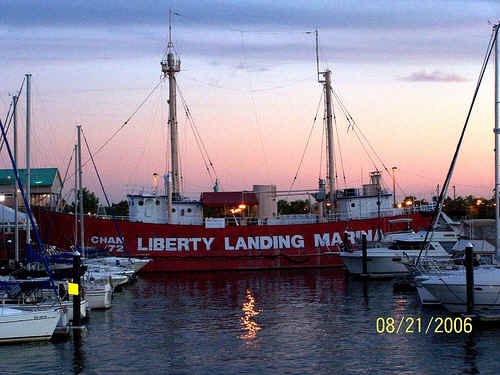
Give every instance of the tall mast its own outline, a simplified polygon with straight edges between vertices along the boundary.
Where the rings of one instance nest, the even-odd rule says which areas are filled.
[[[334,145],[333,132],[332,119],[333,117],[332,112],[331,89],[331,71],[329,70],[324,71],[326,72],[322,72],[324,79],[326,114],[327,136],[328,158],[328,169],[329,199],[332,206],[332,210],[335,210],[335,183],[334,160]]]
[[[83,200],[83,190],[82,175],[81,148],[81,127],[79,124],[77,127],[77,143],[78,165],[78,180],[79,198],[79,202],[80,234],[80,252],[82,253],[82,257],[85,258],[84,237],[84,223]]]
[[[74,145],[74,159],[75,165],[74,163],[75,170],[74,174],[75,178],[74,185],[75,186],[74,191],[74,250],[77,251],[78,241],[78,204],[79,200],[78,179],[78,158],[77,145]]]
[[[325,94],[325,104],[326,126],[328,157],[328,178],[329,200],[331,204],[331,210],[335,212],[336,204],[335,169],[334,154],[333,121],[332,100],[331,71],[328,69],[323,72],[319,72],[319,42],[318,29],[315,30],[316,63],[318,78],[318,82],[323,83]],[[324,79],[320,79],[322,75]]]
[[[498,31],[499,31],[500,23],[498,23],[492,27],[495,37],[494,43],[495,43],[495,95],[494,107],[495,113],[495,126],[494,130],[495,136],[495,213],[496,235],[496,239],[497,261],[500,260],[500,237],[500,220],[499,216],[500,212],[500,200],[499,196],[500,182],[500,152],[499,148],[500,144],[500,127],[499,123],[500,109],[500,97],[499,76],[500,72],[499,63],[500,65],[499,56]]]
[[[175,74],[180,71],[180,60],[174,56],[172,38],[172,9],[169,12],[169,39],[167,49],[167,58],[161,61],[161,65],[163,76],[164,77],[168,76],[169,86],[169,121],[168,121],[170,132],[170,150],[171,170],[172,182],[171,187],[173,200],[177,200],[180,199],[180,174],[179,165],[178,142],[177,114],[176,107],[176,81]]]
[[[26,209],[29,212],[31,204],[31,179],[30,156],[30,137],[31,115],[31,74],[26,74],[26,139],[26,195],[28,206]],[[26,222],[26,243],[29,244],[31,243],[31,231],[30,222],[28,219]]]
[[[18,188],[17,177],[14,186],[14,207],[15,233],[14,237],[15,247],[15,262],[18,263],[19,261],[19,204],[17,192]],[[18,98],[15,94],[13,97],[13,137],[14,159],[17,167],[18,163],[18,150],[17,127],[17,104]]]

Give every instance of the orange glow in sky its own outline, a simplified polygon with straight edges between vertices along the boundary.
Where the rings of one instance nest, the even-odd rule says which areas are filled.
[[[337,17],[343,5],[312,3],[312,11],[332,17],[311,19],[299,8],[277,2],[276,16],[266,20],[236,12],[230,20],[217,11],[208,19],[189,1],[181,5],[191,18],[178,17],[174,26],[174,45],[182,64],[177,81],[215,168],[222,190],[251,189],[253,184],[276,184],[279,190],[289,189],[298,167],[321,97],[321,85],[317,82],[314,49],[314,35],[305,33],[318,25],[320,36],[320,68],[332,69],[333,86],[380,158],[367,156],[353,131],[349,129],[338,104],[334,102],[337,121],[337,187],[355,187],[367,182],[369,172],[375,168],[389,170],[384,176],[385,186],[392,190],[391,167],[397,166],[398,198],[408,194],[429,200],[444,179],[469,105],[491,30],[488,19],[494,19],[498,9],[488,4],[465,4],[461,12],[432,2],[412,8],[407,27],[399,23],[400,15],[407,15],[406,2],[397,3],[392,10],[377,11],[372,3],[354,19],[366,17],[371,23],[350,24]],[[45,15],[43,5],[39,5],[42,24],[28,25],[15,19],[0,27],[0,46],[12,52],[0,58],[3,68],[0,92],[0,114],[4,119],[9,103],[9,95],[18,88],[26,71],[33,74],[33,167],[57,166],[63,177],[75,139],[76,125],[81,124],[92,149],[96,150],[136,109],[159,80],[161,59],[166,45],[167,17],[157,18],[151,10],[150,21],[134,20],[131,28],[125,20],[101,14],[106,25],[81,23],[71,11],[57,23],[52,22],[50,12]],[[115,202],[123,199],[128,189],[139,186],[153,187],[153,172],[162,176],[166,169],[168,89],[166,81],[130,120],[120,133],[95,158],[107,189]],[[493,185],[493,73],[489,66],[452,183],[458,195],[470,194],[491,197]],[[179,95],[178,104],[181,161],[184,191],[193,196],[212,189],[214,181],[207,173]],[[320,109],[294,189],[316,189],[318,177],[326,178],[323,135],[323,115]],[[85,169],[84,184],[101,196],[95,174],[88,163]],[[24,124],[24,96],[20,102],[19,116]],[[7,157],[2,152],[1,167],[7,167]],[[20,132],[20,150],[24,147],[24,131]],[[278,22],[282,10],[288,22]],[[427,19],[429,14],[435,15],[439,21]],[[72,179],[64,193],[71,191]]]

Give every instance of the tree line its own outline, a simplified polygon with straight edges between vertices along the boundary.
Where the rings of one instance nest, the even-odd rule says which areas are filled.
[[[123,200],[117,203],[112,203],[111,207],[100,206],[99,198],[97,197],[95,193],[91,192],[86,188],[83,188],[83,210],[85,214],[89,214],[89,213],[93,215],[97,214],[119,216],[128,216],[129,212],[127,200]],[[69,213],[75,211],[74,202],[70,204],[65,203],[63,211]]]
[[[494,198],[489,199],[482,197],[478,197],[471,195],[464,196],[466,197],[459,196],[455,198],[447,197],[444,202],[443,207],[443,211],[451,217],[458,220],[466,217],[473,218],[494,218],[495,204]],[[87,188],[83,188],[83,205],[85,213],[110,215],[119,216],[128,216],[129,212],[128,204],[127,200],[123,200],[117,203],[113,203],[111,207],[104,207],[100,205],[99,199],[94,192],[90,192]],[[283,199],[278,201],[278,215],[301,214],[316,212],[318,206],[309,200],[298,200],[288,201]],[[408,196],[398,205],[404,207],[413,206],[417,207],[429,203],[424,199],[419,199],[414,196]],[[74,212],[74,203],[64,205],[64,212]],[[433,196],[433,201],[436,202],[437,198]]]

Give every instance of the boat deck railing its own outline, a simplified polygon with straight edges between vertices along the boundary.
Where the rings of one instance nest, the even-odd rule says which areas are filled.
[[[364,211],[360,214],[348,211],[331,213],[323,217],[312,213],[300,214],[280,215],[272,218],[242,217],[233,215],[224,217],[224,226],[249,226],[282,225],[307,224],[335,222],[339,221],[355,219],[376,218],[381,218],[393,216],[404,216],[421,212],[432,212],[435,207],[434,203],[416,207],[393,208],[380,210]],[[129,220],[129,216],[93,215],[93,217],[110,220],[126,221]],[[200,222],[192,225],[202,225],[204,220],[200,217]]]

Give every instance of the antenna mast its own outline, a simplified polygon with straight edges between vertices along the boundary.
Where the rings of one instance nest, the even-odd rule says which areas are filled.
[[[161,66],[163,77],[168,77],[169,85],[169,98],[168,102],[169,106],[169,121],[168,119],[170,138],[170,151],[172,186],[171,185],[172,196],[174,201],[180,199],[180,176],[179,165],[178,142],[177,114],[176,103],[176,81],[175,74],[180,71],[180,60],[174,56],[172,38],[172,16],[174,14],[170,8],[169,13],[169,37],[166,58],[161,61]]]
[[[495,137],[495,221],[496,233],[495,237],[497,262],[500,261],[500,217],[499,219],[500,211],[500,194],[499,190],[500,186],[500,153],[499,149],[500,143],[500,79],[500,64],[498,34],[500,26],[500,22],[493,25],[495,53],[494,56],[495,57],[494,62],[495,80],[494,87],[495,98],[494,103],[495,125],[494,131]]]
[[[319,40],[318,31],[319,30],[315,29],[315,44],[316,58],[317,76],[318,82],[322,82],[320,81],[319,62]]]

